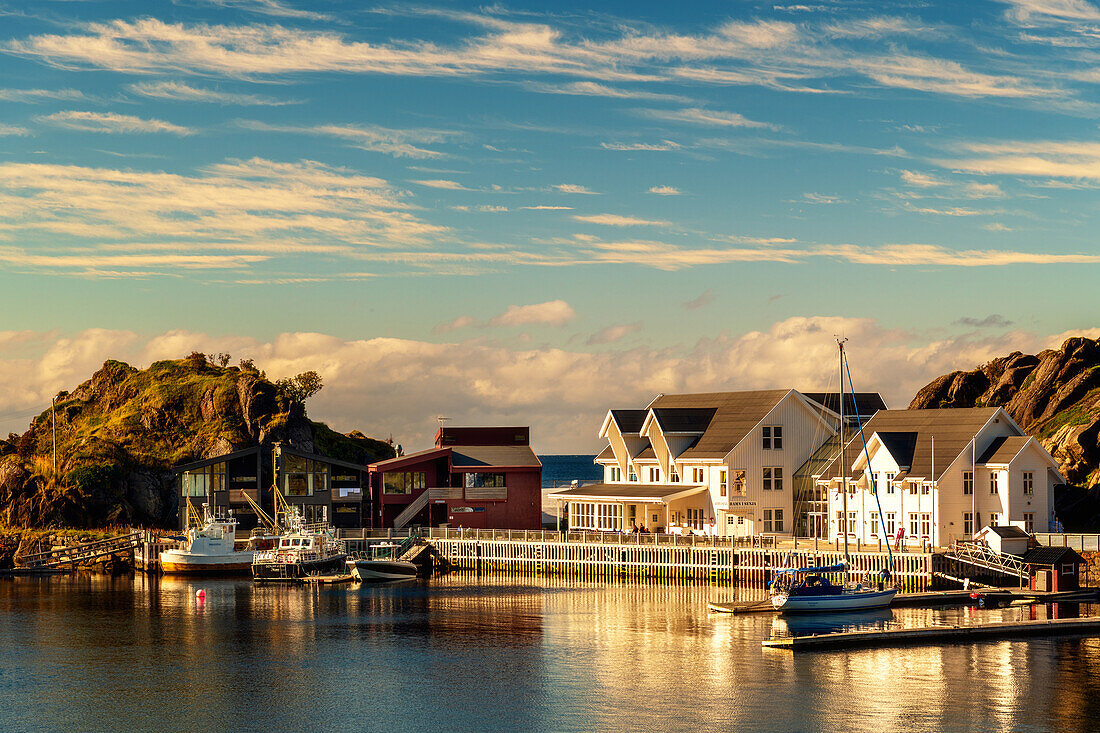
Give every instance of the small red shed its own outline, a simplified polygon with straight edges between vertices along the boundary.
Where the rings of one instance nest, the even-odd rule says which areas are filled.
[[[1067,547],[1037,547],[1028,551],[1023,557],[1023,562],[1029,569],[1029,589],[1035,591],[1050,591],[1054,592],[1080,590],[1080,570],[1085,561],[1076,551]]]

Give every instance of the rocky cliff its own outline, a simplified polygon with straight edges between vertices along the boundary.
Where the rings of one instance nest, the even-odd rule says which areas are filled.
[[[1084,338],[1070,338],[1059,349],[1028,355],[1016,352],[989,362],[971,371],[958,371],[938,377],[919,391],[910,405],[911,409],[951,407],[1002,406],[1024,430],[1035,436],[1059,462],[1070,486],[1056,496],[1060,516],[1069,529],[1100,529],[1100,342]]]
[[[156,362],[144,370],[111,360],[75,390],[59,394],[53,414],[48,409],[34,419],[26,433],[0,440],[0,522],[12,526],[54,526],[91,527],[118,524],[165,526],[174,523],[178,503],[171,467],[276,440],[288,441],[299,448],[360,464],[394,456],[393,447],[355,432],[343,435],[307,418],[302,400],[282,383],[273,384],[247,360],[239,367],[219,365],[197,353],[186,359]],[[56,422],[57,468],[53,466],[54,418]]]

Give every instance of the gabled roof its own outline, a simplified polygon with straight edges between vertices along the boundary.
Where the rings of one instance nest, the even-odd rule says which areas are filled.
[[[612,447],[608,445],[595,457],[595,462],[601,462],[607,460],[611,460],[615,459],[614,451]]]
[[[689,460],[695,458],[723,458],[745,438],[792,390],[761,390],[755,391],[665,395],[660,395],[651,404],[652,410],[713,410],[713,414],[697,442],[678,456],[676,460]]]
[[[1014,525],[1002,526],[995,526],[991,525],[984,528],[979,534],[988,531],[997,535],[1003,539],[1030,539],[1031,535],[1022,529]]]
[[[654,407],[651,412],[664,434],[701,434],[705,432],[716,412],[716,408],[712,407],[694,408],[666,408]]]
[[[1026,552],[1023,557],[1023,563],[1031,565],[1055,565],[1067,562],[1083,563],[1084,559],[1073,548],[1063,547],[1037,547]]]
[[[225,454],[183,464],[179,464],[172,468],[174,473],[192,470],[243,457],[254,455],[260,451],[260,446],[254,446],[252,447]],[[267,449],[268,459],[270,462],[270,449]]]
[[[880,410],[884,410],[888,408],[878,392],[861,392],[859,393],[846,393],[844,401],[844,411],[846,415],[857,414],[861,416],[869,416]],[[839,415],[839,392],[802,392],[803,396],[812,401]]]
[[[644,409],[614,409],[610,411],[610,419],[614,420],[622,434],[638,434],[647,416],[648,411]]]
[[[656,461],[656,455],[652,445],[647,444],[639,453],[632,457],[631,461]]]
[[[917,432],[879,432],[876,433],[884,448],[890,453],[902,472],[908,474],[913,464],[913,459],[918,437]],[[894,480],[902,480],[896,476]]]
[[[456,468],[483,467],[527,467],[536,468],[542,465],[535,453],[529,446],[456,446],[452,449],[452,466]]]
[[[404,466],[426,460],[445,458],[450,454],[452,448],[446,447],[444,448],[432,448],[377,462],[371,464],[370,468],[375,471],[384,471],[395,470]]]
[[[911,433],[915,435],[908,473],[935,481],[953,463],[979,432],[1002,409],[995,407],[982,408],[953,408],[918,410],[880,410],[862,428],[869,445],[876,434]],[[858,432],[849,442],[844,453],[850,466],[863,450]],[[833,477],[843,475],[838,466],[839,458],[823,469],[820,475]],[[932,465],[933,437],[935,466]],[[901,450],[900,444],[895,441],[896,447]]]
[[[990,445],[976,460],[976,464],[989,465],[987,464],[1008,465],[1020,453],[1030,440],[1030,436],[1018,436],[1006,437],[1002,436],[994,439]]]

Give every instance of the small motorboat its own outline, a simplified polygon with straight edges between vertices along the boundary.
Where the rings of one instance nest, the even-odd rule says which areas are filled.
[[[843,562],[832,566],[782,569],[776,571],[777,576],[771,585],[771,597],[774,608],[783,613],[806,612],[847,612],[887,608],[897,593],[897,588],[886,588],[884,577],[876,587],[832,583],[826,576],[832,573],[846,573],[847,565]]]
[[[167,575],[247,575],[250,571],[254,557],[253,551],[238,551],[235,547],[236,518],[215,516],[208,504],[203,504],[204,513],[202,526],[188,529],[186,537],[181,540],[179,547],[161,552],[159,558],[161,571]]]
[[[402,580],[413,579],[417,576],[418,568],[414,563],[399,558],[399,552],[403,549],[403,545],[396,545],[388,542],[376,544],[367,551],[347,559],[347,566],[350,573],[358,580],[368,582]]]

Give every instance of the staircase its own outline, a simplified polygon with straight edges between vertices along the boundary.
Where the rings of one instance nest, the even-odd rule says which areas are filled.
[[[426,489],[395,518],[394,523],[394,529],[401,529],[419,513],[428,503],[431,493],[431,489]]]
[[[999,553],[980,543],[958,541],[945,555],[946,559],[965,566],[1016,578],[1022,580],[1028,579],[1029,575],[1027,567],[1019,556]]]
[[[70,564],[75,564],[139,547],[143,537],[143,531],[129,534],[74,546],[53,549],[48,551],[16,557],[15,561],[19,568],[36,569],[48,569]]]

